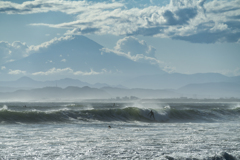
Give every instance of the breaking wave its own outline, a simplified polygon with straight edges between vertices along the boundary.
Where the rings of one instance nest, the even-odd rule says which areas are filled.
[[[193,122],[209,122],[230,121],[239,120],[240,114],[240,107],[212,108],[207,108],[185,107],[186,108],[171,107],[168,105],[164,107],[156,108],[152,109],[148,109],[136,107],[114,108],[102,108],[98,109],[90,108],[84,108],[80,109],[72,108],[60,108],[52,110],[42,110],[38,109],[24,110],[18,110],[10,109],[5,104],[0,110],[0,123],[19,123],[17,122],[26,123],[34,123],[57,122],[64,122],[83,121],[87,122],[98,121],[114,121],[133,122],[135,121],[153,123],[170,123]],[[149,112],[152,110],[154,113],[154,118],[149,116]]]

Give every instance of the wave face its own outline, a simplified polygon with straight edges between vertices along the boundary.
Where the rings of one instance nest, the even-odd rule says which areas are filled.
[[[45,103],[43,104],[28,104],[27,107],[21,105],[13,104],[2,105],[2,108],[0,108],[0,124],[11,123],[35,123],[58,122],[75,122],[82,121],[86,122],[101,121],[114,121],[133,122],[135,121],[153,123],[170,123],[195,122],[199,123],[204,122],[236,121],[240,119],[240,104],[231,104],[209,103],[204,104],[200,103],[184,104],[127,104],[121,104],[112,106],[112,104],[100,104],[102,103],[91,105],[93,104],[51,104]],[[149,112],[152,110],[154,113],[154,117],[150,117]]]

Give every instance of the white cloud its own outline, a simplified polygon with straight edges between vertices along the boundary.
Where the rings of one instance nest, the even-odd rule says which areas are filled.
[[[215,72],[218,73],[228,76],[240,76],[240,69],[238,66],[236,69],[232,70],[227,69]]]
[[[175,67],[170,66],[166,63],[157,59],[155,56],[155,49],[153,46],[147,45],[148,44],[144,41],[143,40],[141,41],[136,38],[131,36],[132,37],[126,37],[122,39],[118,40],[114,49],[103,48],[101,49],[102,53],[102,54],[107,53],[113,53],[127,58],[132,60],[133,61],[141,62],[145,63],[149,63],[153,65],[158,65],[161,69],[165,71],[165,72],[172,73],[176,71]]]
[[[153,64],[157,64],[159,65],[163,63],[163,62],[160,61],[153,57],[149,57],[142,54],[131,55],[131,53],[129,52],[127,53],[116,50],[114,50],[106,48],[102,48],[101,51],[107,53],[113,53],[118,55],[121,56],[125,57],[132,60],[133,61],[138,61],[147,62]]]
[[[170,73],[176,72],[176,68],[172,66],[171,66],[165,62],[158,60],[155,56],[155,51],[156,49],[152,46],[148,45],[145,41],[141,41],[136,38],[131,36],[132,37],[126,37],[117,41],[116,46],[115,45],[114,49],[104,48],[101,49],[103,55],[105,51],[105,53],[110,53],[117,54],[117,55],[125,57],[132,60],[133,61],[145,63],[149,63],[153,65],[157,65],[164,71]]]
[[[61,62],[66,62],[66,59],[62,59]]]
[[[73,70],[71,68],[67,68],[61,69],[52,68],[52,69],[47,70],[49,71],[43,72],[44,71],[32,73],[32,75],[50,75],[54,74],[67,73],[73,73]]]
[[[166,65],[167,66],[165,66],[161,69],[164,69],[162,70],[168,73],[172,73],[176,72],[176,68],[175,67]]]
[[[110,53],[114,53],[120,56],[123,56],[134,61],[139,61],[148,63],[160,65],[164,63],[155,58],[155,48],[149,45],[144,41],[143,40],[141,41],[136,38],[131,36],[132,37],[126,37],[117,41],[115,48],[114,46],[114,50],[112,49],[104,48],[100,50],[103,52]]]
[[[44,63],[53,63],[53,61],[52,60],[48,60]]]
[[[26,57],[30,54],[27,53],[28,46],[24,43],[23,43],[16,41],[12,43],[11,43],[0,41],[0,64],[4,64],[5,63],[14,61],[20,59],[24,57]]]
[[[16,60],[13,59],[8,60],[6,61],[7,63],[10,62],[14,62]]]
[[[0,12],[10,14],[25,14],[42,13],[51,11],[56,12],[62,12],[68,14],[75,14],[91,10],[96,10],[101,9],[99,10],[106,9],[110,9],[122,7],[125,6],[121,3],[115,2],[111,3],[107,3],[103,2],[93,3],[85,1],[77,1],[57,0],[35,0],[33,1],[27,1],[20,4],[7,1],[0,1]]]
[[[46,49],[47,48],[51,45],[57,43],[61,41],[66,41],[70,40],[74,38],[73,36],[62,36],[64,37],[54,38],[49,41],[43,43],[39,45],[33,45],[29,46],[25,43],[24,43],[17,41],[11,43],[0,41],[0,65],[6,63],[15,61],[21,59],[39,51],[42,49]],[[48,63],[51,63],[49,60]]]
[[[108,72],[104,69],[103,68],[101,72],[97,72],[91,69],[91,70],[92,71],[88,72],[77,71],[72,74],[77,75],[82,75],[86,76],[89,75],[87,76],[92,75],[97,75],[106,73]]]
[[[107,73],[108,72],[104,69],[103,68],[101,72],[97,72],[91,69],[91,71],[90,72],[76,71],[74,73],[73,69],[72,69],[68,67],[68,68],[59,69],[55,68],[49,69],[48,71],[44,72],[43,71],[39,72],[32,73],[32,75],[46,75],[61,74],[66,74],[81,75],[86,76],[95,75]]]
[[[150,56],[154,56],[155,54],[156,49],[153,46],[147,45],[148,44],[144,41],[143,40],[141,41],[136,38],[132,36],[128,37],[126,37],[122,39],[118,40],[118,41],[115,47],[113,48],[116,50],[128,53],[129,51],[131,54],[132,55],[145,54]]]
[[[56,0],[51,2],[37,0],[30,2],[21,4],[21,5],[9,2],[8,7],[3,1],[1,11],[10,14],[27,14],[40,12],[57,11],[63,12],[67,14],[72,14],[76,15],[76,20],[71,22],[67,22],[56,24],[35,23],[30,25],[45,26],[56,28],[65,28],[69,29],[65,35],[80,34],[86,34],[93,33],[97,34],[130,35],[159,36],[199,43],[212,43],[225,41],[228,42],[237,42],[240,37],[239,19],[240,15],[239,0],[232,0],[228,1],[222,0],[215,0],[211,1],[201,0],[171,0],[169,4],[165,6],[148,6],[141,8],[127,8],[124,3],[116,2],[109,3],[103,2],[98,3],[83,1],[64,1]]]
[[[12,70],[10,68],[8,74],[14,75],[21,74],[26,74],[26,71],[16,70]]]
[[[49,41],[43,43],[39,45],[33,46],[35,45],[29,46],[30,47],[26,50],[31,53],[41,50],[40,49],[48,48],[50,45],[57,43],[61,41],[65,41],[73,39],[75,37],[69,36],[64,36],[62,37],[56,38],[58,37],[56,37]]]
[[[70,30],[65,34],[69,35],[76,34],[86,34],[91,33],[102,34],[125,35],[133,35],[155,36],[166,37],[199,43],[232,42],[238,42],[240,38],[240,30],[239,19],[240,15],[239,0],[232,0],[228,1],[222,0],[215,0],[211,1],[201,0],[171,0],[169,4],[165,6],[149,6],[150,4],[140,8],[128,8],[124,5],[128,3],[123,1],[118,2],[114,1],[110,2],[98,2],[78,1],[56,0],[47,1],[39,0],[28,1],[21,4],[5,1],[0,1],[0,12],[10,14],[29,14],[45,12],[62,12],[68,14],[76,15],[76,20],[71,22],[66,22],[58,24],[52,24],[36,23],[31,25],[41,25],[56,28],[67,28]],[[46,46],[48,44],[41,44]]]
[[[1,66],[1,70],[5,70],[7,68],[5,66]]]

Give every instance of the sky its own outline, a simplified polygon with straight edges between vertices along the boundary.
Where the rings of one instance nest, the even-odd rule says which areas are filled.
[[[17,62],[34,54],[41,54],[42,48],[46,49],[50,48],[56,43],[60,43],[73,38],[75,36],[84,36],[103,46],[101,50],[101,54],[114,54],[120,57],[124,57],[132,61],[156,66],[161,70],[167,73],[180,73],[184,74],[207,73],[219,73],[228,76],[240,76],[240,0],[131,0],[86,0],[82,1],[72,0],[34,0],[30,1],[20,0],[0,0],[0,80],[11,80],[25,75],[30,77],[39,76],[35,78],[47,80],[51,73],[56,76],[60,74],[67,77],[72,73],[72,77],[79,75],[83,77],[102,74],[110,74],[117,70],[102,67],[98,70],[91,67],[87,70],[75,69],[59,65],[68,60],[66,58],[62,58],[58,66],[53,66],[36,71],[24,70],[20,68],[14,68],[12,62]],[[79,58],[83,58],[79,54]],[[49,63],[53,61],[49,59]]]

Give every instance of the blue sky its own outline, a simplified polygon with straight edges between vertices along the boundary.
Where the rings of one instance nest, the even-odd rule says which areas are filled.
[[[0,68],[1,66],[0,75],[6,73],[9,79],[13,79],[24,75],[29,76],[33,76],[40,72],[33,73],[26,70],[6,68],[6,64],[13,61],[17,61],[39,52],[39,48],[48,48],[54,42],[63,40],[64,38],[79,35],[83,35],[98,43],[104,47],[101,52],[114,54],[125,57],[133,61],[148,63],[152,65],[158,65],[159,69],[169,73],[182,73],[187,74],[215,72],[230,76],[240,76],[240,0],[215,0],[211,1],[207,0],[137,0],[102,0],[98,1],[94,0],[77,1],[63,0],[34,0],[30,1],[18,0],[4,1],[6,0],[0,0]],[[88,73],[81,76],[88,76],[95,72],[90,67]],[[59,66],[59,72],[69,70],[63,67]],[[41,71],[41,73],[49,73],[52,68]],[[43,74],[43,79],[47,79],[47,76]],[[84,74],[88,71],[80,71]],[[100,71],[97,73],[106,73]]]

